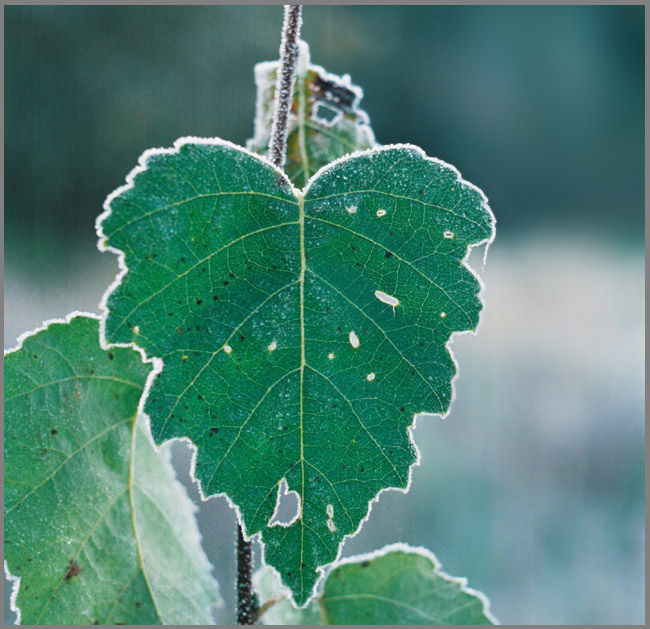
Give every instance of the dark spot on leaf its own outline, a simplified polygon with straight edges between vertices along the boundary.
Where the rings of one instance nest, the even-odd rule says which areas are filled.
[[[136,607],[140,607],[141,606],[141,602],[137,601],[134,603]]]
[[[405,408],[404,407],[400,407],[400,411],[403,412],[405,411]]]
[[[246,338],[242,335],[240,335],[240,340],[243,342],[245,339]]]
[[[393,254],[390,252],[386,251],[385,256],[385,258],[389,258],[392,257]]]
[[[235,276],[231,271],[229,274],[229,277],[234,278]]]
[[[50,431],[52,435],[54,435],[58,434],[58,430],[56,429],[51,429],[51,431]]]
[[[223,284],[224,285],[228,285],[229,283],[228,281],[224,281]]]
[[[183,257],[181,257],[180,260],[180,262],[185,262],[185,258]]]
[[[203,398],[204,397],[200,394],[198,394],[197,397],[198,400],[202,400]]]
[[[200,305],[204,302],[200,299],[196,299],[196,304],[198,305]]]
[[[366,561],[368,560],[361,562],[361,564],[360,564],[362,568],[368,567],[370,565],[370,561]]]
[[[69,582],[72,578],[78,575],[82,570],[82,569],[76,561],[76,560],[72,559],[69,563],[66,572],[65,576],[65,580]]]
[[[218,296],[216,295],[214,295],[213,298],[214,301],[218,300]]]
[[[173,312],[169,312],[168,315],[168,316],[172,317],[170,316],[173,316],[174,313]]]
[[[114,355],[110,352],[108,354],[108,358],[109,360],[113,360],[114,359]]]

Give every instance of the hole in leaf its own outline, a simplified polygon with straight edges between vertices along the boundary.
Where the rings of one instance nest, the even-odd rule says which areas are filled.
[[[272,517],[269,522],[269,526],[289,526],[299,517],[300,511],[300,499],[299,495],[296,491],[288,489],[288,485],[285,478],[282,478],[278,486],[278,490],[276,506]]]

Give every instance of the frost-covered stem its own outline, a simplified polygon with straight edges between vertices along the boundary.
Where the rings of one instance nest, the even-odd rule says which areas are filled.
[[[302,18],[302,5],[285,5],[280,54],[280,64],[277,77],[275,105],[271,133],[269,157],[273,164],[282,169],[286,159],[286,145],[288,129],[288,118],[292,102],[295,77],[299,51],[298,43]]]
[[[243,533],[241,525],[238,525],[237,556],[237,623],[240,625],[253,625],[257,618],[257,606],[254,597],[252,582],[252,544],[244,539]]]

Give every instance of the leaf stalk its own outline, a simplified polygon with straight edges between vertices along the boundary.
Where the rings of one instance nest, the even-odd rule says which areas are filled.
[[[288,122],[292,101],[299,51],[298,43],[302,21],[302,5],[285,5],[280,52],[280,65],[277,78],[275,106],[271,131],[270,148],[270,159],[275,166],[282,169],[286,159],[286,145],[288,129]]]

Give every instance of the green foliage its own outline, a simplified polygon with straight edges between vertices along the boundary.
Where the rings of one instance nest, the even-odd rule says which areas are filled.
[[[369,125],[367,114],[358,106],[362,96],[362,90],[350,82],[349,76],[341,77],[326,72],[322,67],[310,64],[308,44],[301,42],[294,94],[288,130],[286,163],[284,170],[295,186],[305,186],[310,178],[321,168],[343,155],[375,146],[374,135]],[[276,81],[279,62],[263,62],[255,67],[257,94],[255,136],[247,142],[247,148],[266,157],[268,152],[275,100]]]
[[[178,142],[174,150],[148,152],[127,185],[113,194],[101,222],[102,246],[120,251],[128,271],[107,298],[106,340],[110,343],[134,343],[165,362],[145,404],[157,443],[173,437],[189,437],[198,447],[195,472],[205,495],[225,492],[238,507],[248,536],[261,531],[266,561],[277,569],[299,605],[310,600],[320,567],[335,560],[344,536],[353,534],[368,513],[369,504],[383,488],[406,488],[416,455],[408,430],[417,412],[447,413],[456,368],[446,345],[452,333],[476,328],[481,307],[478,280],[463,263],[469,247],[492,239],[494,222],[484,196],[447,164],[428,158],[416,147],[394,146],[346,157],[320,172],[303,191],[296,190],[272,164],[228,143],[187,139]],[[270,525],[282,478],[300,498],[299,516],[287,526]]]
[[[467,588],[465,580],[452,577],[440,571],[440,565],[434,556],[427,551],[402,545],[388,547],[376,555],[349,559],[334,568],[327,574],[321,592],[309,605],[302,609],[297,609],[283,596],[282,589],[271,569],[265,567],[256,574],[256,586],[263,600],[277,600],[263,615],[262,621],[267,624],[308,625],[371,625],[486,625],[495,623],[487,608],[487,601],[483,595]]]
[[[46,329],[26,338],[20,348],[5,357],[5,555],[10,573],[21,579],[16,602],[23,624],[213,624],[212,611],[219,600],[209,564],[201,548],[192,505],[182,486],[175,479],[168,445],[155,452],[144,419],[137,416],[137,408],[150,368],[136,351],[124,348],[100,349],[98,320],[78,315],[66,323],[51,323]]]

